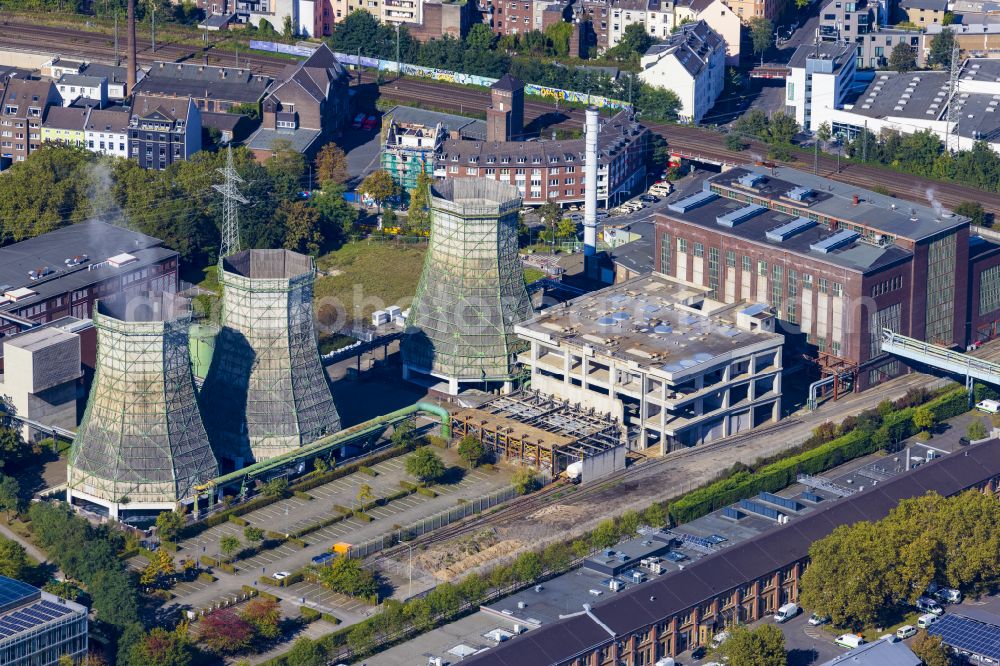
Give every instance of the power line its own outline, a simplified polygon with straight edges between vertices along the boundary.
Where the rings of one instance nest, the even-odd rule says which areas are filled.
[[[237,186],[245,182],[236,171],[234,165],[231,145],[227,150],[227,159],[225,168],[217,169],[224,177],[224,183],[220,185],[213,185],[214,189],[223,195],[223,217],[222,238],[219,259],[240,251],[241,247],[238,220],[238,212],[237,203],[248,204],[248,200],[238,191]]]

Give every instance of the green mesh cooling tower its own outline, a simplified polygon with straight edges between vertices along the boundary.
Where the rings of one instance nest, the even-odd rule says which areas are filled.
[[[68,472],[69,499],[84,500],[108,507],[113,517],[121,511],[172,509],[177,501],[193,496],[195,485],[218,477],[218,469],[195,396],[188,345],[189,307],[187,300],[167,293],[147,293],[99,299],[93,319],[98,333],[98,350],[95,374],[84,417],[73,443]]]
[[[222,259],[223,309],[222,328],[216,339],[211,365],[200,395],[207,426],[218,457],[239,467],[251,461],[262,461],[300,447],[340,429],[340,419],[332,399],[318,351],[312,312],[312,297],[315,272],[311,257],[285,250],[246,250]]]
[[[431,199],[431,233],[430,244],[402,344],[404,374],[409,380],[424,374],[447,381],[449,393],[457,393],[460,383],[506,382],[510,380],[513,362],[519,347],[513,326],[531,317],[532,311],[518,254],[517,223],[521,199],[518,189],[510,185],[486,179],[455,179],[434,186]]]

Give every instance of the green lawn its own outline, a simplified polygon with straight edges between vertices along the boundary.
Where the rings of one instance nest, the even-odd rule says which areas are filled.
[[[408,308],[414,295],[422,268],[427,245],[397,245],[389,243],[358,241],[347,245],[318,259],[317,263],[319,270],[332,274],[317,278],[314,292],[316,308],[321,321],[330,316],[329,308],[334,307],[346,313],[348,319],[367,320],[373,311],[392,305]]]
[[[544,278],[546,275],[542,270],[532,267],[525,266],[523,270],[526,284],[530,284]]]

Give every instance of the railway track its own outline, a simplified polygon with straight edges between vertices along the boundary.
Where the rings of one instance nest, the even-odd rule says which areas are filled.
[[[663,457],[647,460],[615,472],[590,485],[573,486],[562,479],[531,495],[511,501],[499,509],[460,521],[421,536],[402,544],[385,549],[371,556],[378,559],[391,558],[407,551],[414,546],[425,547],[457,538],[485,528],[524,518],[539,510],[557,503],[566,504],[575,504],[592,498],[623,482],[640,479],[682,459],[705,454],[723,447],[730,447],[781,431],[802,422],[800,418],[788,418],[773,425],[760,428],[745,434],[671,453]],[[563,495],[563,491],[570,488],[574,489],[571,494]]]

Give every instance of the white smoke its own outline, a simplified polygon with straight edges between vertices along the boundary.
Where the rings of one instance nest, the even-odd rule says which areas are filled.
[[[935,195],[935,189],[928,187],[925,192],[925,195],[928,201],[935,211],[936,216],[941,217],[944,211],[944,207],[937,199]]]
[[[95,219],[124,228],[129,229],[130,225],[127,217],[116,201],[113,189],[114,181],[111,170],[105,160],[101,159],[88,166],[88,196],[90,200],[91,216]]]

